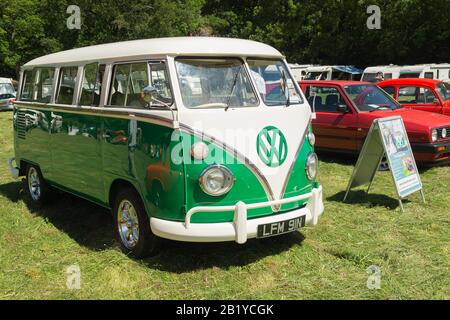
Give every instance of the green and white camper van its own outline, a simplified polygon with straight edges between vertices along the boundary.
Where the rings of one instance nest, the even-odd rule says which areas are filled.
[[[139,258],[155,252],[160,238],[194,242],[210,242],[233,241],[243,244],[250,238],[262,238],[294,231],[307,224],[315,225],[323,212],[322,189],[316,180],[318,160],[313,148],[315,139],[311,129],[312,112],[292,75],[282,54],[270,46],[256,42],[236,39],[184,37],[141,40],[100,45],[64,51],[38,58],[24,65],[21,71],[20,89],[14,111],[14,132],[15,156],[9,162],[11,172],[16,177],[23,176],[32,203],[40,205],[49,199],[52,189],[57,188],[89,200],[112,210],[116,234],[123,250]]]

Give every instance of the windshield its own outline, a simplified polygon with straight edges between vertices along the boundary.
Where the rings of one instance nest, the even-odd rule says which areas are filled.
[[[361,112],[369,112],[379,110],[391,110],[401,108],[401,107],[397,102],[381,89],[375,85],[365,84],[359,85],[352,85],[344,86],[344,89],[349,97]]]
[[[436,85],[436,90],[440,96],[444,101],[450,101],[450,84],[442,82]]]
[[[252,107],[258,105],[258,101],[242,61],[238,59],[214,59],[180,58],[176,60],[176,66],[179,84],[184,105],[189,108],[216,108],[239,107]]]
[[[302,103],[302,98],[297,88],[294,84],[295,80],[290,75],[284,63],[280,60],[270,60],[248,59],[247,62],[251,70],[251,75],[256,85],[256,87],[261,98],[267,106],[277,106]]]
[[[6,99],[15,98],[15,91],[13,86],[9,83],[0,83],[0,99]]]
[[[327,80],[327,72],[308,72],[304,79],[305,80]]]
[[[376,73],[364,73],[363,78],[362,76],[362,81],[365,82],[372,82],[372,83],[376,82]]]

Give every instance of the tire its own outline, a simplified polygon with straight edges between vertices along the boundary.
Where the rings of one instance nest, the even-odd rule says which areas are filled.
[[[382,160],[378,169],[378,171],[388,171],[390,170],[388,162],[386,158],[382,158],[384,159]]]
[[[129,254],[135,258],[139,259],[154,255],[158,253],[160,247],[161,239],[153,234],[150,227],[150,221],[140,197],[134,189],[130,188],[126,188],[119,191],[114,200],[113,212],[114,222],[114,229],[116,238],[120,245],[121,249],[124,253]]]
[[[31,205],[36,208],[40,208],[51,200],[52,190],[51,188],[45,180],[39,167],[35,165],[28,165],[26,169],[25,185],[24,187],[26,191],[30,201]]]

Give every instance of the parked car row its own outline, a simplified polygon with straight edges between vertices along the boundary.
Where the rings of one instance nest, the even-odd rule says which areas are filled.
[[[361,79],[362,81],[373,82],[377,82],[376,75],[380,72],[385,80],[393,79],[412,78],[418,78],[439,80],[446,81],[446,82],[450,81],[450,64],[446,63],[441,64],[424,64],[408,66],[404,66],[392,65],[368,67],[365,69]]]
[[[373,83],[350,81],[300,81],[299,83],[312,109],[316,114],[316,118],[313,122],[313,130],[316,136],[316,150],[359,154],[372,123],[375,119],[397,115],[401,116],[404,122],[417,163],[424,165],[430,165],[450,162],[450,117],[444,114],[450,115],[450,86],[442,81],[415,79],[400,79],[387,81],[380,83],[381,88]]]

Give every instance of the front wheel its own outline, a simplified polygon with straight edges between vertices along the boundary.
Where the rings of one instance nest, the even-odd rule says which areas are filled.
[[[26,190],[32,205],[38,208],[42,207],[46,203],[50,200],[51,196],[51,188],[44,179],[39,167],[32,165],[28,165],[26,171],[25,186]]]
[[[120,244],[122,251],[126,253],[130,253],[134,258],[143,258],[157,253],[160,245],[160,239],[152,233],[149,220],[139,195],[130,187],[119,192],[115,199],[113,210],[115,230],[116,237]]]

